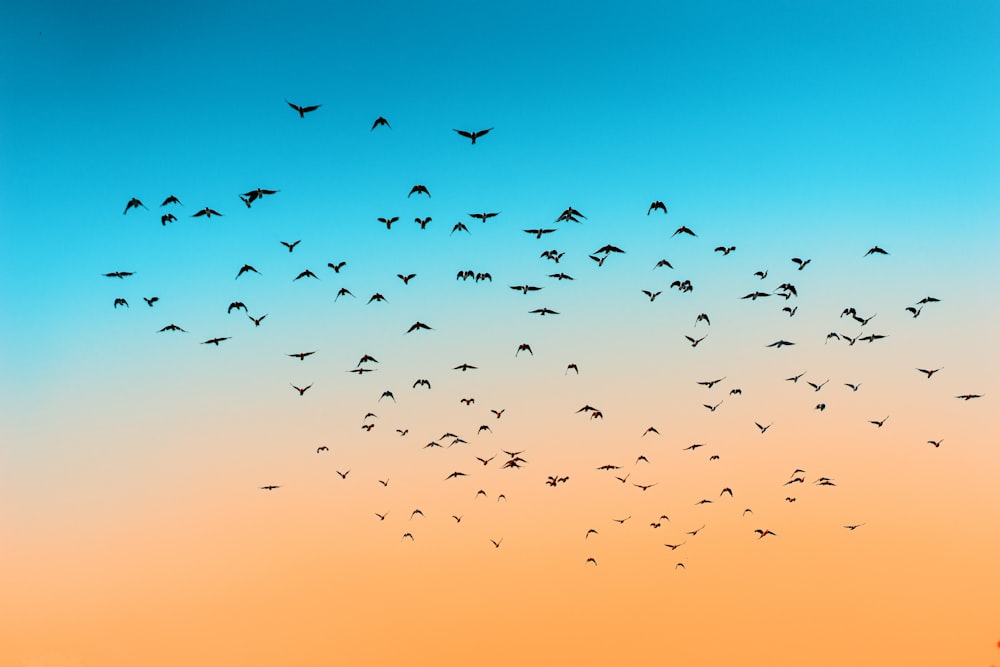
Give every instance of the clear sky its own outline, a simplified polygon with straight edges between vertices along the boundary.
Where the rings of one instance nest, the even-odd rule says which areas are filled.
[[[997,563],[996,494],[985,493],[996,469],[997,312],[982,300],[998,282],[1000,7],[991,2],[221,3],[35,3],[0,7],[0,409],[1,663],[14,665],[313,664],[338,658],[354,664],[494,664],[571,659],[578,664],[660,659],[666,649],[683,664],[987,664],[1000,661]],[[245,206],[238,195],[260,188],[278,190]],[[504,468],[505,451],[524,451],[522,468]],[[491,130],[472,144],[453,130]],[[569,205],[587,218],[555,222]],[[368,353],[373,373],[349,374]],[[793,283],[798,296],[777,296],[779,284]],[[455,280],[466,269],[493,280]],[[285,102],[318,108],[302,117]],[[539,240],[523,229],[555,229]],[[433,329],[404,333],[419,320]],[[192,217],[207,206],[222,216]]]

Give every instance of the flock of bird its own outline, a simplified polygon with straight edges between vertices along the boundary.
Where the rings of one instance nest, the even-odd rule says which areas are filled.
[[[448,482],[465,478],[474,479],[484,467],[511,470],[530,468],[531,442],[521,449],[501,450],[505,458],[497,460],[498,453],[470,451],[466,458],[469,468],[452,470],[439,481]],[[590,465],[592,476],[610,475],[616,482],[645,494],[656,494],[667,481],[631,478],[650,467],[653,454],[639,454],[627,471],[622,461]],[[867,330],[877,314],[860,313],[852,306],[841,311],[839,319],[859,329],[845,334],[842,327],[826,334],[824,342],[848,345],[881,343],[888,335]],[[744,295],[734,294],[734,298],[746,301],[779,301],[784,318],[797,316],[799,291],[787,278],[772,290],[754,289]],[[774,494],[786,493],[784,501],[795,504],[799,497],[787,493],[786,487],[837,488],[835,478],[823,474],[810,481],[805,470],[796,467],[786,480],[774,481]],[[521,230],[537,239],[547,238],[567,223],[591,224],[583,213],[570,205],[554,217],[553,226],[538,226]],[[545,274],[550,282],[574,281],[574,277],[563,270],[566,252],[549,248],[533,259],[524,257],[523,262],[534,261],[553,267],[553,272]],[[474,435],[477,447],[505,425],[506,408],[498,407],[483,413],[483,422]],[[733,385],[707,402],[693,399],[690,410],[725,411],[725,402],[743,400],[743,388]],[[663,289],[634,288],[636,296],[652,303],[670,289],[686,295],[696,290],[690,279],[676,279]],[[474,446],[460,435],[445,429],[441,435],[412,446],[427,450]],[[602,521],[623,525],[633,517],[594,517],[594,525],[581,526],[579,540],[588,548],[601,537]],[[595,272],[609,261],[622,261],[627,251],[608,243],[588,255]],[[361,430],[370,433],[378,423],[375,407],[384,402],[397,403],[397,396],[390,388],[372,399],[372,408],[361,420]],[[161,201],[160,225],[178,222],[177,212],[184,206],[178,196],[170,195]],[[410,510],[399,541],[414,541],[420,538],[419,522],[425,513],[418,508]],[[269,313],[251,314],[245,302],[234,300],[225,307],[227,314],[246,315],[255,329],[264,325]],[[694,349],[706,341],[713,324],[708,313],[697,313],[693,326],[706,328],[701,335],[684,335],[687,344]],[[257,188],[236,194],[248,210],[264,199],[279,195],[281,190]],[[455,281],[493,284],[494,276],[488,271],[463,267],[457,271]],[[546,288],[542,277],[537,283],[511,280],[507,287],[521,298],[532,297]],[[747,524],[746,533],[752,540],[780,539],[781,533],[766,523]],[[691,500],[691,507],[736,500],[740,494],[728,485],[715,495]],[[661,543],[671,554],[697,538],[706,524]],[[574,483],[578,477],[559,473],[538,475],[538,484],[555,488]],[[915,318],[940,301],[937,297],[925,296],[910,305],[897,307]],[[418,337],[436,330],[432,325],[419,320],[399,328],[402,336]],[[366,352],[349,372],[358,375],[374,372],[379,361]],[[830,395],[830,377],[806,378],[804,384],[815,394]],[[475,131],[453,130],[460,138],[468,139],[473,146],[493,131],[493,127]],[[104,272],[104,277],[129,285],[140,269]],[[587,403],[574,412],[592,421],[605,419],[605,411]],[[249,262],[234,268],[235,280],[246,280],[262,273]],[[567,360],[562,376],[579,377],[587,360]],[[662,513],[648,517],[648,529],[656,531],[671,523],[670,514]],[[871,262],[890,256],[890,252],[875,244],[860,256]],[[308,366],[319,349],[295,352],[279,352]],[[140,198],[128,198],[123,213],[133,218],[138,210],[149,210]],[[218,347],[235,336],[211,334],[199,339],[201,345]],[[276,239],[275,251],[294,253],[304,241]],[[788,259],[790,271],[800,272],[811,268],[811,258],[795,257]],[[664,238],[699,238],[697,232],[682,224]],[[536,356],[529,342],[521,342],[512,352],[511,359]],[[303,119],[320,109],[322,105],[300,105],[285,101]],[[669,215],[666,203],[656,199],[648,204],[646,215]],[[501,211],[467,213],[468,217],[484,224],[501,215]],[[207,205],[190,215],[196,218],[224,217],[220,211]],[[541,305],[526,312],[541,317],[559,317],[560,311]],[[674,264],[663,257],[651,265],[657,275],[674,270]],[[190,331],[171,321],[157,330],[161,334],[182,334]],[[327,267],[337,275],[350,268],[350,258],[329,262]],[[834,381],[851,394],[859,392],[864,384],[860,380]],[[415,183],[405,197],[432,197],[427,186]],[[915,367],[916,371],[930,381],[943,371],[943,367]],[[759,347],[778,349],[796,345],[799,341],[780,338]],[[709,393],[726,380],[726,376],[696,382]],[[732,512],[748,522],[755,519],[753,508],[741,505]],[[758,436],[767,437],[775,421],[754,421]],[[773,382],[798,384],[806,375],[805,371],[786,377],[775,377]],[[399,220],[399,215],[373,217],[389,231]],[[304,399],[315,382],[300,385],[289,381],[291,389]],[[431,380],[423,376],[412,383],[411,390],[432,390]],[[386,118],[379,116],[369,130],[391,131],[392,127]],[[421,274],[417,272],[395,273],[404,288]],[[461,373],[480,371],[477,365],[466,361],[450,368]],[[321,279],[311,269],[301,270],[291,281]],[[460,396],[457,401],[466,410],[476,410],[474,396]],[[635,435],[637,440],[661,436],[654,425]],[[724,244],[713,248],[723,258],[737,251],[736,246]],[[384,522],[391,512],[380,508],[371,510],[372,520]],[[847,521],[841,526],[850,533],[866,525],[866,521]],[[760,284],[767,279],[770,271],[762,269],[747,277]],[[332,299],[357,298],[349,289],[341,286]],[[875,429],[886,427],[891,415],[868,420]],[[367,300],[367,304],[388,302],[386,296],[376,290]],[[161,308],[158,296],[141,296],[148,308]],[[394,431],[398,438],[413,439],[408,428],[402,423]],[[126,296],[114,297],[113,310],[130,307]],[[678,449],[694,454],[708,443],[695,442]],[[981,398],[982,394],[966,392],[953,395],[964,402]],[[265,492],[276,492],[285,485],[269,482],[257,487]],[[352,469],[337,470],[333,481],[346,482]],[[453,224],[449,233],[472,233],[463,222]],[[332,457],[328,445],[315,446],[315,456]],[[598,566],[598,558],[592,552],[580,561],[589,566]],[[427,229],[431,216],[414,218],[420,230]],[[486,545],[500,550],[504,537],[498,535]],[[466,514],[457,512],[446,518],[460,525]],[[721,453],[712,450],[704,465],[720,460]],[[825,412],[829,398],[816,402],[815,411]],[[932,437],[925,444],[940,448],[944,438]],[[490,495],[481,487],[472,497],[473,501]],[[672,564],[675,571],[688,569],[685,560]],[[506,494],[493,495],[495,504],[508,500]],[[389,487],[389,477],[376,480],[382,487]]]

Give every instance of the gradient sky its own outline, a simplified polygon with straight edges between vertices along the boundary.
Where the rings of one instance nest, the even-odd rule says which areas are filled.
[[[0,8],[0,291],[5,317],[0,332],[0,663],[23,666],[413,664],[607,663],[628,660],[691,665],[1000,664],[1000,546],[996,481],[997,312],[984,300],[998,283],[1000,7],[987,2],[352,3],[82,4],[42,2]],[[739,296],[793,282],[799,297],[740,300]],[[829,332],[888,336],[875,343],[826,341]],[[236,195],[259,187],[281,190],[246,208]],[[626,250],[600,266],[586,256],[607,243]],[[503,470],[504,450],[524,451],[525,467]],[[365,353],[379,359],[369,375],[348,374]],[[569,205],[588,217],[579,224],[552,221]],[[452,129],[494,129],[473,146]],[[466,269],[492,274],[492,283],[455,280]],[[904,310],[925,296],[939,297],[915,318]],[[468,442],[425,449],[447,431]],[[864,326],[840,314],[848,306],[872,320]],[[284,100],[320,108],[302,119]],[[226,307],[239,299],[262,324]],[[524,283],[545,287],[527,296],[507,288]],[[566,253],[558,265],[538,255],[552,248]],[[668,285],[686,278],[695,288],[684,295]],[[600,408],[603,420],[576,411],[585,404]],[[556,228],[540,241],[520,230]],[[261,272],[233,280],[244,262]],[[190,217],[207,205],[223,217]],[[149,207],[122,212],[132,196]],[[468,213],[501,212],[484,224]],[[418,319],[434,330],[404,333]],[[292,280],[308,267],[320,280]],[[419,182],[432,196],[406,195]],[[400,216],[389,231],[376,218]],[[807,482],[786,485],[800,467]],[[159,333],[173,322],[189,333]],[[876,244],[891,254],[863,257]],[[382,115],[393,127],[368,129]],[[551,489],[549,474],[571,479]],[[184,206],[159,207],[170,194]],[[791,257],[813,260],[799,272]],[[698,234],[671,236],[683,224]]]

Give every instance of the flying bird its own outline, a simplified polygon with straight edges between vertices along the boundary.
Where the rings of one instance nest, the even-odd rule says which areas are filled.
[[[161,207],[171,204],[175,204],[182,205],[179,199],[175,196],[171,195],[166,198],[161,204]]]
[[[411,189],[407,197],[409,198],[413,193],[420,194],[424,194],[429,197],[431,196],[428,190],[425,185],[419,184],[415,184]]]
[[[370,131],[373,131],[376,127],[383,126],[387,127],[391,130],[391,126],[385,117],[379,116],[373,123],[372,127],[371,127]]]
[[[654,210],[662,210],[664,214],[667,214],[668,212],[666,205],[661,201],[652,201],[647,211],[647,217]]]
[[[419,321],[418,321],[411,325],[405,333],[410,333],[414,331],[422,329],[427,330],[431,330],[432,328],[425,324]]]
[[[237,279],[244,274],[250,272],[257,273],[259,276],[259,271],[252,266],[253,265],[245,264],[239,269],[236,279]]]
[[[280,243],[288,248],[289,253],[291,253],[294,249],[301,241],[302,240],[297,240],[297,241],[290,243],[284,241],[280,241]]]
[[[139,207],[148,208],[137,198],[133,197],[127,202],[123,215],[127,213],[130,209]]]
[[[871,248],[866,252],[864,256],[866,257],[873,254],[879,254],[886,255],[890,254],[887,251],[876,245]]]
[[[323,105],[301,106],[292,103],[286,99],[287,104],[298,112],[300,116],[300,118],[304,118],[305,114],[316,110]]]
[[[301,388],[292,384],[291,386],[298,392],[300,396],[303,396],[305,392],[313,386],[312,384],[309,385],[303,388]]]
[[[297,275],[293,280],[293,282],[298,280],[302,278],[313,278],[319,280],[318,276],[308,269],[306,269]]]
[[[486,129],[473,132],[455,129],[453,130],[461,136],[470,139],[472,145],[476,145],[476,140],[490,132],[493,128]]]
[[[675,230],[671,237],[675,236],[678,234],[686,234],[694,237],[698,236],[692,230],[685,226],[682,226]]]
[[[206,207],[192,215],[192,217],[199,217],[204,216],[208,218],[214,215],[222,217],[222,214],[213,209],[209,207]]]
[[[230,339],[230,337],[217,337],[205,341],[201,344],[213,344],[219,346],[220,342]]]

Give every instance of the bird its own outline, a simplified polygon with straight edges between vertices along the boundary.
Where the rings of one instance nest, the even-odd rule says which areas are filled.
[[[552,315],[559,314],[558,312],[547,308],[542,308],[529,311],[529,314],[538,314],[542,316],[548,314]]]
[[[502,538],[498,541],[491,539],[490,538],[490,542],[493,544],[495,548],[499,548],[503,540],[503,538]]]
[[[305,392],[313,386],[312,384],[309,385],[303,388],[301,388],[292,384],[291,386],[298,392],[300,396],[303,396]]]
[[[579,369],[577,364],[575,363],[570,363],[571,364],[568,364],[565,373],[564,371],[564,375],[568,374],[569,370],[573,370],[578,376],[579,374]]]
[[[423,329],[426,330],[432,330],[431,327],[419,321],[418,321],[411,325],[405,333],[411,333],[411,332]]]
[[[349,468],[346,472],[342,472],[338,470],[335,470],[335,473],[342,479],[346,479],[348,475],[351,471]]]
[[[391,225],[399,220],[399,216],[394,216],[389,218],[383,217],[376,218],[379,222],[385,224],[387,228],[387,230],[391,230]]]
[[[300,106],[295,104],[291,102],[286,99],[286,103],[292,108],[296,110],[299,114],[300,118],[304,118],[305,114],[316,110],[323,105]]]
[[[654,271],[656,268],[665,267],[672,269],[674,268],[668,260],[664,259],[661,259],[653,266]]]
[[[209,207],[206,207],[192,215],[192,217],[199,217],[204,216],[208,218],[214,215],[222,217],[222,214],[213,209]]]
[[[230,339],[230,337],[217,337],[205,341],[201,344],[213,344],[219,346],[220,342]]]
[[[120,305],[121,305],[125,307],[129,307],[129,305],[127,301],[123,298],[116,298],[113,303],[115,310]]]
[[[706,381],[698,381],[697,384],[705,386],[710,389],[720,382],[727,378],[725,376],[716,380]]]
[[[404,285],[408,285],[410,280],[412,280],[418,274],[412,273],[405,275],[401,274],[397,274],[397,277],[402,280]]]
[[[796,375],[785,379],[786,381],[790,381],[794,383],[797,383],[799,379],[805,375],[805,371]]]
[[[267,316],[267,314],[265,314],[257,318],[248,315],[248,318],[254,323],[255,327],[259,327],[261,323]]]
[[[161,215],[161,225],[164,226],[169,222],[171,223],[177,220],[177,217],[171,213]]]
[[[106,277],[123,279],[130,276],[134,275],[134,272],[124,271],[117,271],[108,273],[102,275]]]
[[[291,253],[294,249],[301,241],[302,240],[297,240],[297,241],[290,243],[284,241],[280,241],[280,243],[288,248],[289,253]]]
[[[661,201],[657,200],[652,202],[649,207],[647,211],[647,217],[654,210],[662,210],[664,214],[667,214],[668,212],[666,205]]]
[[[690,342],[692,347],[697,347],[698,344],[704,340],[708,336],[702,336],[701,338],[695,339],[689,336],[684,337]]]
[[[166,199],[161,203],[160,207],[165,206],[170,204],[174,204],[183,205],[177,197],[173,195],[166,197]]]
[[[287,354],[286,356],[297,358],[300,360],[304,360],[308,356],[315,354],[318,350],[313,351]]]
[[[517,291],[521,291],[523,294],[527,295],[529,291],[538,291],[544,288],[541,287],[524,284],[526,285],[522,285],[510,286],[510,289]]]
[[[877,428],[881,428],[887,420],[889,418],[887,415],[887,417],[881,420],[869,420],[869,423],[877,426]]]
[[[227,314],[232,312],[232,310],[242,310],[247,313],[247,308],[245,304],[239,301],[235,301],[230,304],[227,310]]]
[[[388,511],[384,513],[380,513],[376,512],[374,514],[382,521],[384,521],[388,513]]]
[[[418,386],[425,386],[429,389],[431,389],[431,383],[426,379],[419,379],[414,382],[412,387],[415,388]]]
[[[845,525],[843,527],[851,531],[853,531],[862,526],[866,524],[862,523],[861,524],[857,524]]]
[[[187,332],[180,327],[176,325],[171,323],[160,329],[159,332],[174,331]]]
[[[367,303],[371,303],[372,301],[383,302],[388,301],[381,293],[375,292],[370,298]]]
[[[706,313],[701,313],[696,316],[695,327],[699,322],[703,321],[711,327],[711,323],[709,317]]]
[[[698,235],[686,226],[682,226],[675,230],[671,236],[671,237],[675,236],[679,234],[686,234],[695,237]]]
[[[318,276],[308,269],[306,269],[298,274],[293,280],[293,282],[298,280],[302,278],[313,278],[319,280]]]
[[[663,291],[652,292],[648,290],[641,290],[643,294],[647,296],[651,302],[655,301],[655,298],[660,295]]]
[[[734,246],[719,246],[714,249],[715,252],[722,252],[724,257],[733,252],[737,248]]]
[[[453,368],[453,370],[460,370],[464,372],[471,370],[477,369],[477,367],[468,363],[464,363],[460,365]]]
[[[346,261],[341,261],[335,264],[329,261],[327,266],[335,271],[335,273],[339,273],[342,268],[346,265]]]
[[[267,485],[259,487],[261,490],[265,490],[269,491],[274,490],[280,488],[280,485]]]
[[[466,473],[458,471],[454,471],[445,478],[445,480],[447,480],[458,477],[465,476],[466,476]]]
[[[852,391],[853,392],[857,392],[861,385],[861,383],[854,384],[852,383],[844,383],[845,386],[849,387]]]
[[[756,426],[759,428],[762,435],[772,426],[773,426],[773,422],[769,424],[766,426],[764,426],[757,422],[755,422]]]
[[[936,448],[940,447],[943,441],[943,439],[938,439],[940,440],[930,440],[926,441],[927,443],[932,445]]]
[[[887,251],[876,245],[871,248],[866,252],[864,256],[866,257],[873,254],[879,254],[886,255],[890,254]]]
[[[754,532],[759,535],[758,539],[761,539],[766,536],[769,535],[777,536],[778,535],[769,529],[756,529]]]
[[[389,398],[393,400],[394,403],[396,400],[392,392],[388,390],[384,391],[383,391],[378,401],[380,401],[384,398]]]
[[[318,453],[326,451],[330,451],[328,446],[318,446],[316,450],[317,454]]]
[[[807,381],[807,384],[811,387],[817,392],[821,390],[823,386],[828,383],[829,379],[828,380],[823,382],[823,383],[818,384],[811,382]]]
[[[493,128],[492,127],[487,129],[471,132],[455,129],[453,130],[461,136],[470,139],[472,145],[476,145],[476,140],[490,132]]]
[[[417,217],[413,220],[420,226],[420,229],[426,229],[427,225],[433,220],[430,216],[426,216],[428,217],[422,218]]]
[[[461,222],[457,222],[453,227],[449,236],[453,234],[454,232],[459,231],[464,231],[467,233],[471,234],[466,226]]]
[[[920,372],[926,374],[927,378],[929,379],[936,373],[943,369],[943,367],[930,370],[919,368],[915,369]]]
[[[419,184],[415,184],[411,189],[407,197],[408,199],[413,193],[420,194],[424,194],[431,198],[431,196],[428,190],[425,185]]]
[[[543,234],[548,234],[553,233],[558,230],[554,229],[539,228],[535,229],[524,229],[523,231],[530,234],[535,235],[537,239],[541,239]]]
[[[137,198],[133,197],[128,201],[124,210],[123,215],[127,213],[130,209],[139,207],[148,208]]]
[[[468,215],[473,218],[481,220],[481,222],[485,223],[487,219],[498,216],[500,212],[485,212],[481,213],[469,213]]]
[[[337,293],[335,297],[335,301],[339,299],[342,296],[350,296],[356,298],[350,290],[346,288],[340,288]]]
[[[239,270],[237,275],[235,279],[237,279],[244,274],[250,272],[257,273],[259,276],[259,271],[251,265],[245,263]]]
[[[779,348],[784,346],[788,346],[795,345],[795,343],[783,340],[778,340],[766,346],[767,347],[772,347]]]
[[[373,123],[370,131],[373,131],[376,127],[383,126],[387,127],[391,130],[391,126],[385,117],[379,116]]]
[[[795,257],[790,260],[798,265],[798,270],[801,270],[805,268],[805,266],[811,262],[811,259],[802,260],[801,258]]]
[[[586,563],[591,563],[595,566],[597,566],[597,562],[595,558],[591,557],[588,557],[585,562]]]
[[[968,401],[972,399],[979,398],[983,396],[979,394],[964,394],[956,396],[956,398]]]

